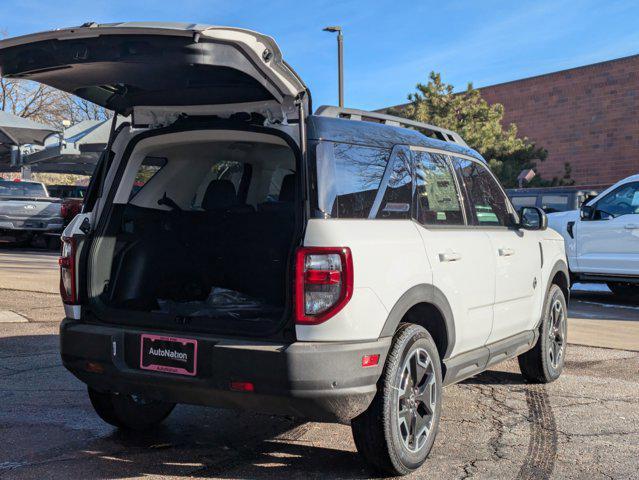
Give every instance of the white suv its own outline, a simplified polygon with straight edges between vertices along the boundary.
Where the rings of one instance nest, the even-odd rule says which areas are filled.
[[[285,62],[272,38],[241,29],[172,24],[90,25],[0,41],[0,65],[3,75],[39,81],[80,96],[131,119],[115,128],[87,193],[84,209],[64,231],[60,286],[67,316],[60,327],[63,365],[88,385],[91,402],[102,419],[121,428],[145,429],[162,421],[179,402],[351,423],[357,448],[368,461],[386,472],[404,474],[421,466],[432,447],[440,419],[442,388],[516,356],[527,380],[546,383],[560,376],[565,358],[568,275],[562,237],[547,227],[544,212],[532,206],[517,214],[481,156],[449,130],[372,113],[323,106],[312,116],[308,88]]]
[[[639,300],[639,175],[633,175],[618,182],[584,205],[581,209],[549,215],[549,225],[564,237],[572,282],[580,281],[599,283],[606,283],[614,294],[630,299]]]

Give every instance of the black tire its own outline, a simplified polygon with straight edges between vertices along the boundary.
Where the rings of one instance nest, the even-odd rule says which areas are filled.
[[[88,392],[91,403],[95,411],[102,420],[114,426],[118,427],[122,426],[115,414],[111,400],[111,394],[107,393],[99,392],[89,387],[88,388]]]
[[[151,428],[159,424],[171,413],[176,404],[171,403],[145,399],[141,397],[123,394],[107,393],[99,392],[89,387],[88,390],[90,400],[96,412],[102,420],[121,429],[144,430]]]
[[[532,383],[549,383],[559,378],[564,367],[567,343],[567,303],[564,293],[558,285],[553,284],[549,290],[544,308],[544,314],[539,329],[539,337],[534,347],[518,357],[519,366],[522,374],[526,380]]]
[[[351,422],[352,430],[356,448],[368,463],[378,470],[389,475],[404,475],[419,468],[427,458],[435,439],[441,414],[442,374],[438,351],[430,334],[421,326],[406,323],[400,325],[397,331],[382,374],[378,383],[377,393],[368,409]],[[413,432],[419,431],[417,442],[408,435],[414,418],[416,422]],[[407,394],[420,391],[424,392],[416,396]],[[412,366],[415,366],[415,375],[410,375]],[[417,387],[413,388],[415,381],[417,377]]]
[[[608,283],[607,286],[612,291],[614,295],[621,298],[625,300],[635,301],[639,302],[639,284],[619,283]]]

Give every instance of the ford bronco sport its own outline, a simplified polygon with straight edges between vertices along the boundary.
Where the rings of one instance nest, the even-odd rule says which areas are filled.
[[[384,115],[324,106],[312,115],[310,93],[270,37],[240,29],[197,25],[127,23],[83,26],[0,41],[0,67],[4,76],[34,80],[74,94],[131,119],[115,129],[87,193],[83,210],[64,231],[60,270],[66,318],[61,325],[61,353],[64,366],[87,385],[93,407],[104,420],[120,428],[143,429],[161,422],[179,402],[350,423],[358,451],[373,465],[390,474],[405,474],[423,464],[433,444],[441,415],[442,387],[476,374],[501,361],[518,356],[523,376],[531,382],[550,382],[560,375],[565,359],[568,275],[562,237],[547,228],[545,214],[534,206],[517,213],[483,159],[452,131]]]

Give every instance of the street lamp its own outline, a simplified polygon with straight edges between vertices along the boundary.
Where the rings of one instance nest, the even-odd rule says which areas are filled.
[[[334,33],[337,32],[338,58],[338,81],[339,103],[339,107],[342,108],[344,107],[344,101],[343,78],[343,39],[342,28],[339,26],[329,26],[323,29],[323,31]]]

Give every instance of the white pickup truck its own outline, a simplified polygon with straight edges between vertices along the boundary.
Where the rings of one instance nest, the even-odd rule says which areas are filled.
[[[628,298],[639,299],[639,174],[621,180],[584,205],[578,210],[548,214],[548,226],[561,234],[565,240],[566,251],[572,282],[578,281],[604,283],[616,294]]]

